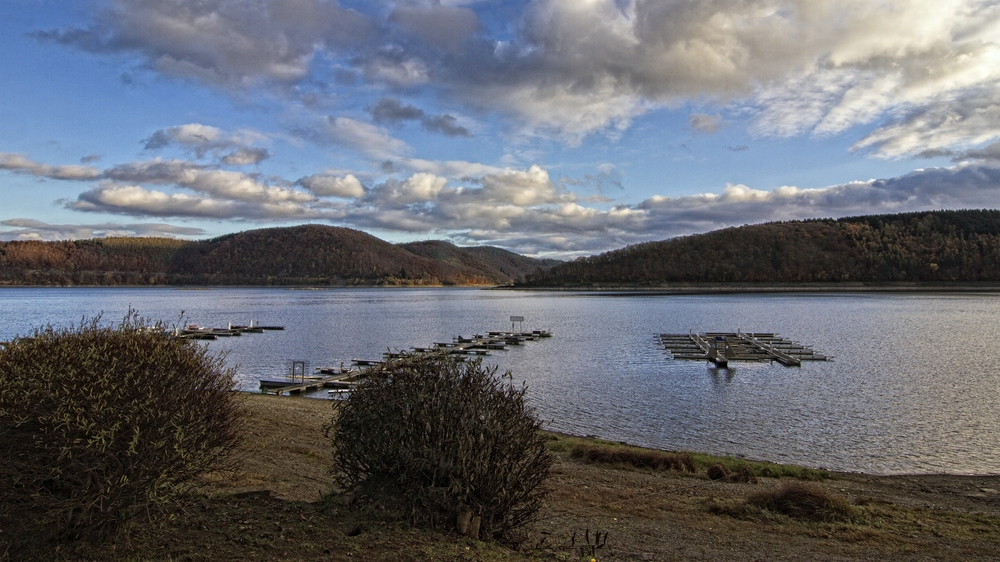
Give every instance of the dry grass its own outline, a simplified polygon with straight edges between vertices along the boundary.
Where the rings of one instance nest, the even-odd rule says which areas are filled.
[[[694,473],[696,469],[694,462],[689,453],[667,453],[653,450],[628,447],[608,447],[597,444],[578,443],[572,448],[570,453],[571,457],[590,463],[602,463],[620,465],[627,465],[637,468],[646,468],[656,470],[670,470],[682,472]]]
[[[830,492],[815,484],[800,482],[781,483],[776,488],[751,494],[746,500],[746,505],[802,520],[832,522],[853,520],[857,514],[847,500]]]
[[[747,499],[761,490],[777,490],[783,481],[761,476],[759,485],[706,478],[704,471],[722,460],[732,474],[744,462],[756,471],[757,463],[692,454],[700,474],[634,467],[627,464],[586,463],[570,456],[575,444],[586,443],[613,448],[620,445],[573,437],[550,435],[549,447],[557,459],[547,485],[551,492],[519,551],[462,537],[456,531],[423,531],[388,519],[378,508],[359,509],[348,505],[350,497],[335,494],[320,502],[319,491],[331,489],[332,481],[327,474],[329,446],[320,429],[333,410],[326,401],[253,395],[246,397],[256,445],[236,480],[208,485],[157,520],[134,528],[130,535],[104,547],[48,552],[48,560],[102,560],[199,561],[220,560],[445,561],[458,560],[571,561],[596,559],[601,562],[648,560],[885,560],[921,561],[996,560],[1000,547],[1000,495],[980,490],[1000,489],[1000,477],[927,476],[921,477],[880,477],[842,473],[811,484],[831,495],[853,502],[854,518],[831,521],[795,517],[748,504]],[[793,467],[766,465],[787,474],[804,474]]]

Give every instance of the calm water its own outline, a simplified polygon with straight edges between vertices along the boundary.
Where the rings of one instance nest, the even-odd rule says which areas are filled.
[[[286,330],[206,342],[211,350],[227,351],[246,389],[255,389],[257,377],[282,375],[292,360],[305,360],[311,366],[338,365],[353,358],[377,359],[387,349],[404,349],[509,326],[509,315],[525,316],[524,329],[551,329],[556,337],[493,353],[487,360],[528,383],[530,400],[551,429],[662,448],[729,454],[833,469],[885,473],[1000,473],[1000,350],[1000,295],[805,295],[625,296],[446,289],[350,289],[342,290],[214,289],[0,289],[0,341],[47,323],[65,326],[103,311],[106,321],[119,321],[130,305],[146,317],[174,323],[183,310],[187,321],[209,326],[255,321],[286,326]],[[654,340],[656,333],[737,330],[775,332],[836,357],[835,361],[788,368],[775,364],[734,364],[734,369],[720,370],[699,362],[671,361]]]

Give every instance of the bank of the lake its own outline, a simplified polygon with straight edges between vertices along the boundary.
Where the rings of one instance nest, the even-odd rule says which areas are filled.
[[[334,487],[328,468],[331,443],[324,438],[321,427],[335,412],[328,402],[298,398],[245,395],[250,419],[241,472],[208,478],[203,488],[153,524],[143,523],[113,545],[65,552],[62,559],[231,561],[242,560],[364,560],[375,561],[478,560],[589,560],[595,532],[608,534],[602,548],[593,551],[597,560],[896,560],[996,560],[1000,544],[1000,476],[967,477],[954,475],[878,476],[836,472],[831,479],[811,483],[850,503],[856,516],[853,521],[811,522],[769,513],[734,515],[751,494],[773,489],[791,479],[762,478],[755,484],[710,481],[705,475],[635,469],[624,465],[587,464],[573,458],[559,440],[552,443],[557,462],[547,486],[551,493],[520,547],[514,550],[464,538],[446,527],[433,532],[386,520],[376,510],[347,507],[346,497],[335,494],[322,499]]]
[[[784,294],[859,293],[899,293],[908,294],[931,293],[954,294],[983,293],[1000,293],[1000,284],[996,283],[880,283],[844,282],[842,283],[703,283],[623,284],[606,283],[594,284],[570,284],[558,286],[537,286],[521,283],[491,287],[498,290],[515,290],[549,292],[583,292],[668,295],[753,294]]]

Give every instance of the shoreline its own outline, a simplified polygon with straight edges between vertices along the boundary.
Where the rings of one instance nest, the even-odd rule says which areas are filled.
[[[499,286],[491,289],[496,290],[531,291],[559,293],[564,292],[589,292],[606,294],[663,296],[678,295],[722,294],[805,294],[838,293],[844,294],[857,293],[901,293],[905,294],[940,293],[966,294],[971,293],[1000,293],[1000,283],[977,283],[947,284],[925,283],[862,283],[825,283],[821,284],[803,283],[741,283],[727,284],[705,283],[681,283],[650,286],[603,284],[558,286]]]
[[[849,477],[883,479],[1000,479],[1000,471],[991,473],[961,472],[915,472],[881,473],[834,469],[823,467],[778,462],[773,460],[699,451],[660,449],[592,436],[586,436],[548,429],[542,429],[544,433],[556,436],[562,439],[612,443],[633,448],[672,453],[686,453],[709,457],[730,458],[740,461],[806,469],[826,472],[837,477]],[[255,406],[250,409],[259,415],[263,411],[282,411],[280,418],[289,418],[309,412],[317,413],[321,412],[330,413],[340,401],[304,396],[277,396],[254,391],[240,390],[239,394]]]
[[[193,285],[186,284],[128,285],[32,285],[0,284],[0,289],[94,289],[99,288],[199,290],[238,289],[272,289],[296,291],[313,291],[355,289],[469,289],[532,292],[566,293],[573,292],[627,295],[652,295],[748,294],[895,293],[911,294],[930,293],[961,294],[978,293],[1000,293],[1000,282],[953,283],[949,284],[931,283],[882,283],[852,282],[845,283],[668,283],[657,285],[602,284],[554,286],[499,285],[481,284],[440,284],[386,285],[372,284],[326,285]]]

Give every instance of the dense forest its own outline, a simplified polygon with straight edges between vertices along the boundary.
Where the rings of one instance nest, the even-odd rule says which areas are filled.
[[[110,238],[57,242],[19,241],[0,243],[0,285],[406,285],[484,285],[505,284],[522,279],[525,275],[558,262],[537,260],[492,247],[463,248],[441,241],[394,245],[362,232],[351,229],[314,225],[253,230],[202,241],[184,241],[162,238]]]
[[[522,286],[536,287],[589,286],[651,286],[675,283],[821,283],[859,282],[874,283],[911,282],[943,283],[960,282],[1000,282],[1000,210],[964,210],[928,212],[772,223],[730,228],[703,234],[635,245],[595,256],[583,258],[528,275]]]

